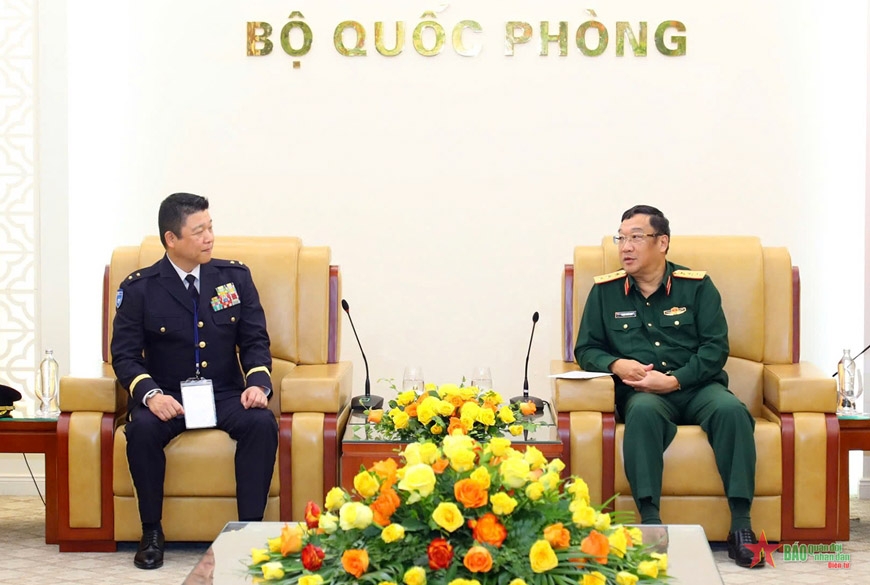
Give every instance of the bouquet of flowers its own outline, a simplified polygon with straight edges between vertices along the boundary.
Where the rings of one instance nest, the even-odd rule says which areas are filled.
[[[395,399],[389,401],[390,410],[385,413],[382,409],[368,410],[368,419],[383,436],[406,442],[429,440],[439,443],[447,436],[459,432],[480,441],[486,441],[493,437],[503,436],[507,432],[515,436],[525,431],[533,431],[539,424],[531,419],[537,409],[533,402],[505,404],[501,395],[493,390],[481,390],[475,386],[464,386],[464,379],[462,384],[443,384],[439,386],[427,383],[422,393],[411,390],[399,393]]]
[[[248,571],[256,582],[308,585],[365,583],[375,585],[587,585],[654,583],[666,580],[667,555],[656,553],[643,544],[640,529],[616,524],[618,518],[590,505],[587,485],[580,478],[561,479],[564,464],[558,459],[549,461],[532,445],[522,452],[513,449],[508,438],[496,438],[484,445],[463,434],[447,435],[440,447],[432,442],[410,443],[403,452],[404,466],[400,468],[395,458],[381,461],[355,475],[353,495],[338,487],[328,491],[323,510],[310,501],[305,512],[305,522],[288,524],[261,549],[253,549]]]

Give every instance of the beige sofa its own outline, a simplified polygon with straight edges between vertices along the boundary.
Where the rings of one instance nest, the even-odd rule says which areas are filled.
[[[818,368],[799,359],[799,279],[786,248],[763,247],[756,237],[672,237],[668,259],[696,270],[706,270],[720,291],[729,329],[730,356],[725,367],[730,379],[730,389],[745,402],[756,421],[756,495],[751,512],[755,531],[763,530],[769,540],[832,541],[836,536],[837,453],[839,429],[835,414],[837,399],[835,381]],[[613,380],[609,377],[585,381],[554,379],[552,385],[553,403],[571,472],[587,479],[593,499],[604,502],[613,496],[615,509],[636,511],[624,470],[622,454],[623,427],[615,418]],[[698,426],[682,426],[665,454],[661,511],[663,522],[702,524],[710,540],[726,540],[730,515],[722,484],[705,432]],[[563,277],[562,358],[551,363],[551,374],[579,369],[572,355],[578,326],[594,276],[620,270],[617,250],[611,238],[604,238],[601,245],[575,247],[573,264],[566,265]]]
[[[279,450],[265,514],[265,520],[301,519],[307,500],[322,501],[325,494],[338,480],[339,441],[349,412],[352,363],[339,361],[340,323],[340,274],[337,266],[331,266],[329,247],[304,247],[299,239],[288,237],[217,237],[214,249],[214,257],[240,260],[250,267],[266,314],[273,361],[272,379],[274,392],[270,405],[279,421]],[[61,551],[114,550],[116,541],[136,541],[142,535],[136,498],[127,464],[124,425],[128,393],[116,382],[109,353],[115,293],[121,280],[141,267],[150,266],[164,254],[158,237],[148,237],[138,246],[116,248],[104,277],[103,349],[102,378],[64,377],[61,381],[61,414],[58,424],[59,543]],[[211,429],[185,432],[168,444],[163,523],[167,541],[212,541],[226,522],[236,520],[234,461],[235,442],[223,431]]]

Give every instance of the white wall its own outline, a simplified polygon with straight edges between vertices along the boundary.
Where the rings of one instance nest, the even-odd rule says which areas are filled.
[[[453,1],[438,17],[448,28],[464,18],[481,22],[483,51],[477,58],[461,58],[448,47],[439,57],[423,58],[411,47],[411,31],[432,3],[402,0],[288,3],[267,0],[215,4],[207,0],[132,2],[91,0],[68,3],[70,372],[93,373],[100,356],[100,289],[103,267],[113,248],[155,233],[158,201],[173,191],[187,190],[209,196],[217,234],[292,234],[313,245],[330,244],[375,378],[400,377],[404,364],[421,363],[430,382],[456,381],[478,363],[491,365],[496,387],[508,396],[519,391],[532,312],[541,311],[529,374],[533,394],[549,395],[548,362],[559,356],[559,274],[576,244],[592,244],[616,229],[621,211],[638,202],[654,204],[669,214],[674,234],[758,234],[766,245],[787,246],[803,276],[803,357],[831,370],[845,347],[863,347],[867,30],[839,25],[868,20],[865,3],[836,3],[820,11],[817,2],[736,0],[726,3],[615,1],[594,8],[612,36],[603,57],[585,58],[570,41],[568,57],[538,57],[538,21],[569,21],[570,39],[587,16],[576,2]],[[276,43],[290,9],[301,11],[314,32],[314,45],[297,70]],[[341,20],[359,20],[368,30],[367,57],[341,57],[332,46],[333,27]],[[615,22],[650,22],[649,55],[615,57]],[[663,20],[681,20],[687,26],[687,56],[669,59],[656,52],[652,31]],[[393,59],[374,51],[374,21],[406,21],[406,50]],[[245,56],[245,23],[251,19],[271,22],[276,49],[267,57]],[[525,20],[535,25],[535,39],[508,58],[503,53],[504,21]],[[345,326],[342,358],[354,360],[356,388],[362,389],[363,368],[349,327]]]

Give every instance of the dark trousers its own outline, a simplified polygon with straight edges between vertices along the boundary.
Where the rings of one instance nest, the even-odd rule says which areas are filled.
[[[248,520],[263,517],[276,458],[278,438],[278,426],[273,412],[268,409],[244,409],[237,394],[220,400],[216,400],[217,428],[226,431],[236,442],[235,467],[237,507],[239,520]],[[126,425],[127,449],[127,458],[138,499],[140,518],[142,522],[159,522],[162,517],[162,509],[166,461],[164,447],[176,436],[186,430],[183,416],[163,422],[143,406],[138,404],[131,412],[131,421]]]
[[[617,386],[617,407],[625,423],[623,450],[626,474],[635,500],[639,507],[641,498],[649,497],[658,508],[662,489],[663,453],[675,436],[678,424],[696,424],[702,427],[714,452],[716,463],[727,497],[753,499],[755,488],[756,454],[754,436],[755,421],[742,401],[721,384],[715,382],[690,390],[681,390],[661,395],[636,391],[621,384]]]

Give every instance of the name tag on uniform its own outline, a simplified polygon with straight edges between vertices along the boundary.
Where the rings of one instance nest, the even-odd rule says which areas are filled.
[[[216,411],[214,399],[213,384],[211,380],[205,379],[191,379],[181,382],[180,386],[186,426],[186,429],[211,428],[216,426]]]
[[[637,316],[637,311],[617,311],[614,315],[615,319],[633,318]]]

